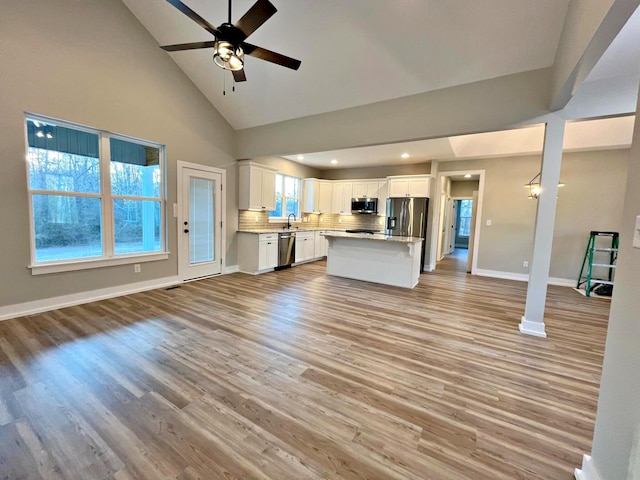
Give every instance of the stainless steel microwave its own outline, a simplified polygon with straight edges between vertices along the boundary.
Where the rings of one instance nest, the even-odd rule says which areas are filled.
[[[351,205],[351,212],[359,214],[378,214],[378,198],[352,198]]]

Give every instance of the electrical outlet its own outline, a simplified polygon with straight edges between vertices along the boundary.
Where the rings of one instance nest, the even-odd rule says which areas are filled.
[[[342,218],[338,218],[338,222],[341,223],[342,223]]]
[[[319,222],[323,222],[324,218],[322,217],[320,217]]]
[[[139,264],[134,264],[134,273],[140,273],[141,271],[141,265]]]
[[[523,266],[524,268],[528,268],[529,266],[529,262],[525,260],[524,262],[523,260]]]
[[[486,222],[486,223],[487,226],[491,226],[492,224],[492,222],[489,218]]]
[[[255,217],[255,222],[257,223],[259,221],[259,217],[257,214]]]

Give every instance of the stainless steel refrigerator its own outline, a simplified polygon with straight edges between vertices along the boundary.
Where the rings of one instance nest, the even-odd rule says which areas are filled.
[[[411,198],[403,197],[397,198],[387,198],[386,213],[387,216],[385,234],[393,236],[410,236],[423,238],[421,258],[421,271],[424,271],[424,266],[426,247],[427,219],[429,198],[423,197],[415,197]]]

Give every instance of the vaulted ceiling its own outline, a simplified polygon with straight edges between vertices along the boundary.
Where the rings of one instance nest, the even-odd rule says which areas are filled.
[[[167,53],[233,127],[238,130],[336,111],[552,66],[555,60],[568,13],[569,0],[351,0],[270,0],[279,11],[249,37],[248,42],[302,60],[301,69],[294,71],[251,57],[245,59],[246,82],[236,84],[233,92],[233,77],[213,64],[211,49]],[[519,148],[520,154],[538,151],[541,135],[534,126],[530,131],[476,135],[317,153],[305,151],[306,163],[322,168],[333,158],[342,158],[338,167],[398,163],[399,152],[411,151],[410,163],[432,159],[447,160],[480,156],[500,156]],[[575,118],[634,112],[640,73],[640,13],[636,12],[584,80],[565,109]],[[164,0],[122,0],[160,45],[211,40],[213,36]],[[622,147],[629,136],[633,119],[611,122],[604,128],[592,128],[589,136],[578,137],[585,145],[574,144],[574,149]],[[227,21],[228,0],[182,0],[185,4],[215,26]],[[255,0],[233,0],[232,22],[236,21],[254,4]],[[621,128],[618,135],[608,133]],[[495,146],[487,149],[487,140]],[[298,161],[295,155],[287,158]]]
[[[271,0],[279,11],[247,39],[251,43],[302,60],[301,69],[294,71],[250,57],[245,62],[246,82],[236,85],[236,92],[231,91],[232,76],[212,63],[212,49],[168,53],[234,128],[240,129],[357,106],[550,66],[553,62],[567,10],[568,0],[347,0]],[[213,36],[164,0],[122,0],[161,45],[211,40]],[[227,0],[184,0],[185,4],[216,26],[227,20]],[[232,19],[235,23],[251,6],[255,0],[234,0]]]

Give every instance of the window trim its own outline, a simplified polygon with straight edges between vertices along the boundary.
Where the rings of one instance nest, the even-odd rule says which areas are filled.
[[[277,172],[276,175],[276,183],[279,174],[283,179],[282,191],[284,192],[284,178],[287,177],[295,179],[298,183],[298,211],[296,215],[296,219],[300,219],[302,212],[302,206],[303,196],[302,192],[303,186],[303,179],[295,176]],[[269,215],[268,218],[269,223],[281,223],[287,220],[287,216],[273,217]],[[292,197],[286,197],[282,195],[283,206],[283,210],[287,211],[284,207],[286,198],[294,198]],[[278,195],[276,194],[276,205]],[[276,187],[276,191],[277,193],[277,185]]]
[[[73,271],[162,260],[168,259],[170,254],[168,250],[168,234],[166,214],[167,196],[167,175],[166,146],[152,141],[115,133],[25,111],[23,118],[25,141],[25,167],[27,171],[27,187],[29,214],[30,261],[27,266],[33,275]],[[36,261],[35,231],[33,197],[38,194],[52,195],[53,190],[31,189],[28,158],[29,146],[27,123],[29,119],[98,135],[99,149],[98,153],[100,177],[100,193],[54,191],[55,195],[64,196],[98,198],[101,202],[102,227],[101,236],[103,247],[103,255],[99,257],[78,258],[66,260]],[[111,155],[110,138],[132,142],[140,145],[159,149],[159,164],[161,176],[161,184],[159,190],[159,197],[146,197],[113,195],[111,191]],[[113,209],[114,199],[129,199],[139,201],[152,201],[160,204],[160,251],[142,252],[130,254],[115,254],[115,221]]]

